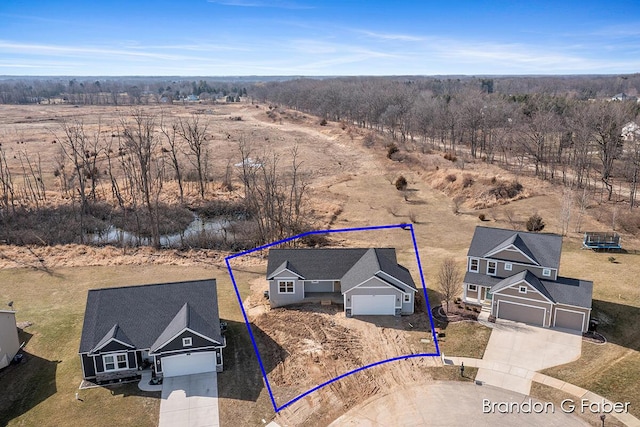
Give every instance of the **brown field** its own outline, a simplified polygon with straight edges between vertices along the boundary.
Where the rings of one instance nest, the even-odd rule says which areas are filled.
[[[561,188],[522,175],[518,179],[525,189],[513,200],[496,200],[487,194],[496,182],[510,183],[516,178],[498,167],[481,163],[452,164],[437,153],[423,155],[408,144],[401,161],[388,160],[382,140],[369,148],[363,146],[364,130],[333,122],[321,127],[318,119],[294,112],[276,112],[276,121],[267,117],[267,105],[206,105],[203,117],[211,119],[210,159],[215,180],[221,179],[228,161],[239,162],[238,142],[244,137],[258,153],[273,149],[284,163],[293,145],[298,144],[303,169],[310,173],[310,213],[319,228],[338,228],[413,222],[431,304],[437,304],[437,273],[441,260],[453,256],[463,269],[466,252],[475,226],[520,227],[533,212],[539,213],[547,224],[544,231],[560,232]],[[63,425],[71,417],[92,425],[106,425],[107,421],[97,414],[114,414],[108,425],[150,425],[157,423],[157,396],[143,396],[132,388],[116,389],[113,396],[105,389],[83,390],[83,404],[73,399],[82,372],[76,356],[87,288],[215,276],[218,280],[221,316],[231,321],[229,346],[225,353],[226,371],[219,376],[221,425],[258,425],[274,416],[224,263],[226,253],[199,250],[183,251],[172,250],[96,248],[73,245],[28,248],[0,245],[0,302],[14,300],[19,321],[34,322],[26,330],[31,336],[25,349],[32,359],[18,368],[31,373],[13,378],[16,392],[0,400],[0,421],[13,425]],[[592,349],[585,344],[582,360],[546,372],[615,400],[633,400],[632,413],[640,416],[640,336],[636,326],[640,320],[639,255],[640,241],[624,234],[622,242],[628,253],[608,254],[580,250],[582,234],[574,231],[573,222],[564,243],[560,274],[594,280],[594,313],[603,320],[601,330],[611,343]],[[57,145],[52,143],[59,129],[55,121],[62,117],[79,117],[93,127],[100,121],[104,130],[115,126],[120,115],[130,112],[127,107],[0,106],[0,140],[10,162],[19,150],[41,154],[46,185],[54,191],[56,183],[53,171]],[[359,399],[340,401],[359,378],[369,378],[365,388],[370,396],[377,392],[376,385],[387,388],[406,380],[456,378],[442,368],[418,367],[409,378],[406,361],[384,365],[337,382],[282,411],[277,418],[284,424],[324,425],[333,419],[320,411],[332,406],[338,413],[358,403]],[[400,263],[419,275],[408,232],[394,230],[331,235],[332,244],[350,246],[396,246]],[[266,260],[257,255],[234,260],[233,266],[243,299],[260,294]],[[447,355],[482,355],[482,339],[476,339],[473,330],[452,324],[445,343]],[[596,203],[583,219],[583,230],[608,231],[610,221],[596,222]],[[200,107],[172,105],[164,113],[173,117],[187,115]],[[399,192],[392,183],[401,174],[410,182],[406,192]],[[461,195],[467,197],[454,214],[454,197]],[[228,197],[212,187],[207,197]],[[51,203],[64,203],[51,192]],[[4,383],[13,373],[2,373],[0,379]],[[299,366],[287,366],[289,372],[298,372]],[[473,184],[461,185],[467,175]],[[159,113],[161,107],[144,107]],[[13,162],[12,169],[18,173],[19,165]],[[485,222],[477,217],[485,213]]]

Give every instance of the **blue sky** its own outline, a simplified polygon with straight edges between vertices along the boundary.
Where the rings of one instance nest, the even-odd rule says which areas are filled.
[[[0,75],[170,75],[193,76],[300,75],[570,74],[603,74],[640,72],[640,1],[455,1],[392,1],[228,0],[139,0],[98,2],[75,0],[0,0]]]

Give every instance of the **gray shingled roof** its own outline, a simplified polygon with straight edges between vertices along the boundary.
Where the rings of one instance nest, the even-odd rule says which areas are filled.
[[[382,271],[415,289],[415,284],[408,270],[397,263],[395,248],[304,248],[302,249],[271,249],[269,253],[267,271],[267,279],[282,269],[284,262],[293,271],[308,280],[341,280],[343,292]],[[395,286],[398,286],[381,275],[380,278]]]
[[[555,301],[546,288],[542,283],[534,274],[527,270],[524,270],[499,282],[491,288],[491,292],[494,293],[518,283],[524,281],[528,283],[542,294],[551,301]]]
[[[120,326],[116,323],[105,335],[92,349],[92,352],[97,350],[113,339],[115,339],[125,344],[132,346],[134,346],[130,339],[129,339],[121,328],[118,327]]]
[[[135,286],[98,289],[89,290],[88,294],[79,352],[84,353],[92,350],[117,326],[115,333],[126,337],[131,344],[140,349],[150,348],[165,332],[172,331],[179,325],[188,324],[191,329],[218,342],[223,342],[220,330],[216,284],[215,279],[206,280]]]
[[[555,234],[532,233],[503,229],[477,226],[468,251],[468,256],[475,257],[483,257],[487,254],[500,247],[512,238],[515,247],[516,246],[529,256],[534,259],[542,266],[557,269],[559,268],[562,244],[562,237]]]

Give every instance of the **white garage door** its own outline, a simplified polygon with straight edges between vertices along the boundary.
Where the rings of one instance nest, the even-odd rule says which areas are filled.
[[[352,315],[395,315],[395,295],[354,295],[352,298]]]
[[[216,370],[216,356],[215,352],[199,352],[197,353],[184,354],[173,356],[163,357],[161,360],[163,376],[170,377],[195,374],[205,372],[211,372]]]

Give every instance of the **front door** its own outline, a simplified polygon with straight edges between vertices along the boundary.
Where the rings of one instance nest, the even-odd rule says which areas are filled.
[[[484,287],[480,287],[479,290],[479,301],[481,302],[485,300],[486,296],[486,288]]]

